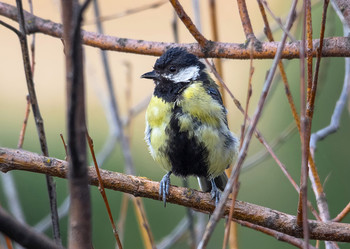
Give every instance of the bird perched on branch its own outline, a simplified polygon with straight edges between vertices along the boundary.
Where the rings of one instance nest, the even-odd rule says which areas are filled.
[[[227,182],[225,171],[232,162],[236,153],[238,141],[237,137],[229,130],[227,120],[227,113],[217,86],[208,73],[204,64],[194,55],[181,48],[169,48],[161,57],[156,60],[153,71],[143,74],[141,78],[154,80],[155,86],[154,92],[146,112],[146,123],[145,138],[152,156],[167,172],[160,183],[159,195],[163,197],[164,207],[166,203],[166,198],[169,194],[170,174],[182,177],[197,176],[202,190],[211,193],[212,198],[218,203],[220,196],[219,189],[223,191]]]

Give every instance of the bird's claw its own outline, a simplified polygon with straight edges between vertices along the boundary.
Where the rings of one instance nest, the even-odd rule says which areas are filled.
[[[162,180],[160,181],[159,196],[163,199],[164,207],[166,207],[166,198],[169,194],[170,180],[170,176],[172,172],[171,171],[169,172],[163,176]]]
[[[211,181],[212,186],[211,190],[210,194],[211,192],[211,198],[214,199],[215,197],[215,206],[217,206],[220,200],[221,194],[220,190],[217,187],[213,178]]]

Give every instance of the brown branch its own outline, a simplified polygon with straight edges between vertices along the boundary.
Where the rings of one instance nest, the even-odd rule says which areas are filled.
[[[93,160],[99,184],[98,189],[104,201],[107,211],[113,230],[114,235],[119,249],[122,249],[123,247],[114,221],[110,207],[105,190],[100,173],[99,167],[96,158],[94,150],[93,139],[89,136],[88,131],[86,131],[86,136],[91,155]]]
[[[283,241],[302,249],[304,244],[303,241],[292,236],[281,233],[274,230],[257,225],[247,222],[239,220],[234,221],[241,225],[261,232],[274,237],[278,240]],[[317,249],[311,245],[309,245],[309,248],[312,249]]]
[[[92,243],[91,239],[92,235],[90,193],[88,184],[86,142],[85,134],[86,130],[85,111],[85,92],[82,57],[83,57],[80,31],[83,13],[88,4],[88,0],[80,7],[78,0],[71,0],[69,1],[61,0],[64,35],[65,59],[66,69],[67,103],[67,122],[68,144],[69,180],[70,202],[69,233],[69,248],[90,248]]]
[[[340,222],[350,211],[350,201],[345,208],[331,221],[337,222]]]
[[[226,58],[239,59],[250,59],[251,54],[250,49],[243,44],[233,43],[212,42],[211,49],[204,54],[200,46],[196,43],[179,44],[175,43],[156,42],[123,38],[104,35],[93,32],[82,31],[82,43],[86,45],[95,47],[106,50],[125,52],[148,55],[160,56],[167,48],[174,46],[184,47],[199,57]],[[26,23],[26,28],[29,34],[38,32],[58,38],[62,38],[62,25],[41,18],[24,11]],[[349,38],[345,37],[333,37],[325,39],[322,53],[322,57],[350,57],[350,51]],[[274,58],[279,42],[265,42],[254,48],[253,55],[253,59],[270,59]],[[285,44],[282,54],[282,58],[288,59],[299,58],[300,45],[300,41]],[[7,17],[17,22],[16,7],[0,2],[0,15]],[[319,39],[313,39],[313,47],[317,48],[319,43]],[[316,49],[314,49],[311,54],[316,57]]]
[[[60,245],[54,244],[56,243],[44,235],[37,232],[32,228],[24,224],[19,222],[14,218],[7,213],[4,209],[0,207],[0,232],[4,234],[21,245],[26,248],[49,249],[60,249],[64,248]]]
[[[5,148],[0,147],[0,171],[5,172],[13,170],[20,170],[46,174],[56,177],[67,178],[68,170],[68,162],[54,158],[41,156],[37,154],[28,151]],[[291,215],[267,208],[236,200],[233,218],[238,220],[242,220],[296,237],[302,238],[302,231],[296,226],[296,217]],[[104,170],[100,170],[101,175],[105,188],[116,190],[136,196],[159,200],[159,183],[150,180],[144,177],[140,177]],[[181,187],[171,186],[169,196],[167,202],[189,207],[204,213],[212,213],[215,207],[214,201],[211,199],[210,194],[194,190]],[[350,224],[331,222],[322,222],[309,220],[310,226],[310,239],[350,242]],[[98,186],[98,180],[94,168],[88,167],[89,182],[91,185]],[[224,216],[228,215],[231,204],[230,199],[225,205]]]
[[[178,0],[169,0],[178,16],[184,24],[188,30],[191,34],[196,40],[203,49],[204,53],[205,52],[210,48],[207,46],[210,46],[209,42],[200,32],[194,24],[190,18],[186,13],[181,5]]]
[[[246,4],[245,0],[237,0],[237,3],[242,24],[245,35],[248,42],[252,40],[256,40],[250,20]]]
[[[304,12],[302,34],[302,42],[300,45],[301,50],[300,57],[300,110],[301,130],[300,134],[301,144],[301,165],[300,188],[299,197],[297,211],[297,225],[303,230],[304,240],[304,248],[307,249],[309,242],[309,226],[307,216],[306,204],[307,200],[307,196],[308,160],[308,139],[307,134],[308,126],[306,113],[305,80],[305,55],[304,53],[306,49],[306,34],[307,26],[306,28],[307,18],[307,6],[306,1],[309,0],[304,0],[303,5]]]
[[[40,146],[43,155],[49,156],[46,137],[45,133],[44,124],[41,114],[38,101],[36,96],[36,92],[34,84],[32,70],[30,62],[28,45],[27,44],[27,31],[25,25],[25,21],[24,12],[21,0],[16,0],[16,4],[17,8],[15,8],[18,17],[18,21],[20,28],[21,35],[19,37],[21,48],[25,74],[28,92],[29,97],[37,130]],[[54,238],[57,244],[61,244],[60,232],[59,227],[59,220],[57,210],[57,202],[56,187],[53,178],[47,175],[46,178],[47,187],[48,191],[50,208],[52,221],[52,229]]]

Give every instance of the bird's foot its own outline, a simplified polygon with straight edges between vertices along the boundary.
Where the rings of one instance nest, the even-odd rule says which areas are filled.
[[[210,181],[212,186],[211,190],[210,194],[211,192],[211,196],[213,200],[215,197],[215,206],[217,206],[219,202],[221,196],[221,192],[220,191],[217,187],[215,183],[214,179],[211,179]]]
[[[166,206],[166,198],[169,194],[170,180],[170,176],[172,172],[170,170],[166,175],[165,174],[160,182],[159,195],[161,197],[162,197],[164,205],[165,208]]]

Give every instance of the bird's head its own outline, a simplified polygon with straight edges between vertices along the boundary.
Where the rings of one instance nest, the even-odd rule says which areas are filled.
[[[168,49],[160,58],[158,58],[154,66],[154,70],[150,72],[143,74],[141,78],[149,79],[153,79],[156,84],[163,82],[170,82],[176,84],[181,82],[184,83],[190,82],[198,79],[201,73],[205,66],[196,56],[186,51],[185,49],[176,47]]]

